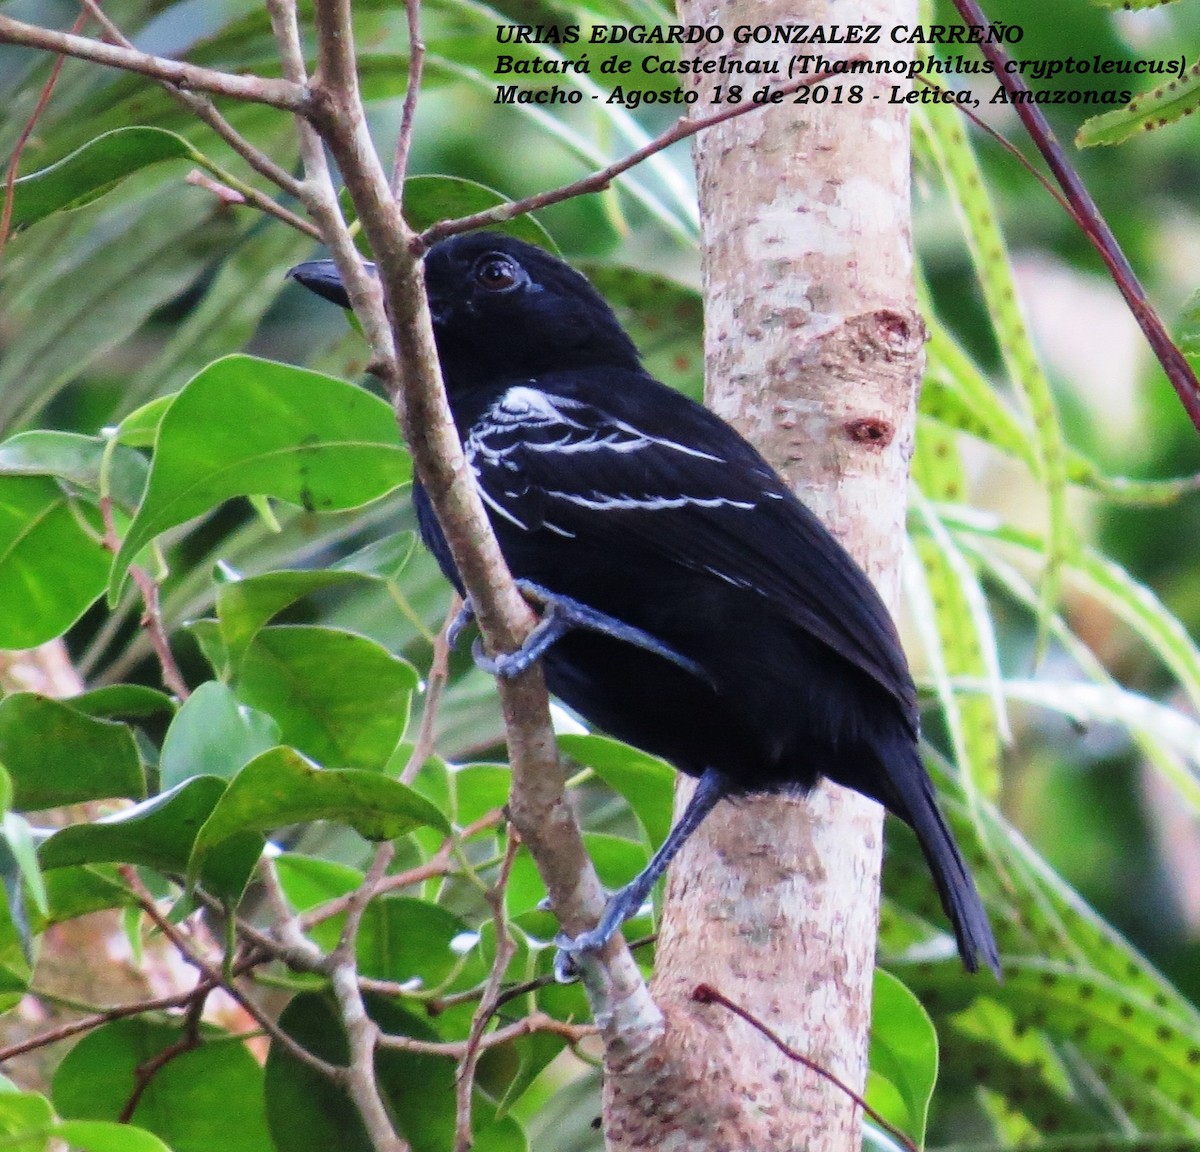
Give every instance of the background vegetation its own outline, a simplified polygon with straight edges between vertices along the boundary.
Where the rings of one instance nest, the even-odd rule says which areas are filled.
[[[358,937],[357,965],[378,1024],[399,1041],[378,1058],[378,1076],[401,1132],[415,1150],[449,1148],[456,1121],[454,1073],[502,938],[516,950],[499,974],[511,985],[545,976],[553,931],[530,860],[510,847],[496,812],[507,790],[494,688],[459,652],[423,730],[449,591],[412,535],[407,459],[386,405],[316,372],[370,386],[362,337],[282,275],[314,250],[312,238],[213,191],[257,180],[223,143],[147,81],[69,60],[21,153],[18,182],[0,284],[0,648],[21,650],[61,636],[89,694],[66,705],[14,689],[0,701],[7,918],[0,927],[0,996],[15,1018],[61,1004],[34,963],[40,940],[95,909],[118,906],[132,955],[164,934],[187,954],[246,965],[261,979],[237,985],[217,966],[200,980],[240,987],[259,1015],[200,1024],[196,996],[92,1027],[0,1095],[0,1128],[22,1149],[60,1138],[93,1148],[156,1148],[151,1136],[81,1123],[129,1119],[176,1149],[369,1147],[352,1106],[312,1060],[346,1059],[326,969],[256,940],[287,904],[329,956],[376,837],[400,836],[394,888],[372,904]],[[948,109],[924,107],[914,117],[917,238],[931,340],[914,475],[905,632],[926,693],[930,756],[985,895],[1006,960],[1003,986],[959,972],[911,837],[891,828],[873,1071],[871,1102],[931,1148],[1188,1149],[1200,1146],[1200,836],[1200,699],[1198,439],[1075,226],[1023,169]],[[437,0],[424,5],[426,68],[405,207],[418,225],[554,187],[631,150],[671,122],[667,111],[597,103],[581,111],[494,104],[497,23],[669,22],[656,0],[605,0],[555,5]],[[596,195],[568,201],[519,224],[588,272],[622,314],[656,374],[698,397],[702,384],[697,229],[686,145],[675,146]],[[483,1053],[471,1107],[477,1149],[596,1148],[597,1089],[579,990],[546,985],[514,996],[485,1028],[537,1021]],[[1200,129],[1194,119],[1076,158],[1085,179],[1177,334],[1199,340],[1186,308],[1200,254]],[[592,852],[607,883],[632,874],[667,828],[672,773],[599,736],[564,737]],[[988,15],[1026,28],[1020,56],[1198,57],[1196,0],[1142,14],[996,0]],[[279,71],[268,19],[257,4],[117,1],[105,10],[144,49],[230,70]],[[388,4],[355,4],[362,81],[380,151],[391,152],[408,75],[405,13]],[[16,149],[53,62],[43,55],[0,46],[0,156]],[[229,105],[229,121],[288,170],[298,163],[292,121],[274,109]],[[146,587],[154,588],[188,701],[166,695],[144,614]],[[73,8],[13,0],[0,12],[65,27]],[[244,893],[266,832],[283,851]],[[89,803],[51,836],[41,810]],[[272,1033],[264,1071],[239,1032]],[[991,124],[1017,137],[1012,112],[984,107]],[[502,917],[487,897],[498,875],[508,876]],[[1054,126],[1069,142],[1082,116],[1068,108]],[[182,918],[210,896],[208,921]],[[505,49],[548,59],[557,48]],[[135,559],[146,584],[123,578]]]

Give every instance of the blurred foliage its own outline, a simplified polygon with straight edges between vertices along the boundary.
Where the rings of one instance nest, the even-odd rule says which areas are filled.
[[[21,648],[63,635],[92,692],[63,704],[20,692],[0,699],[0,870],[8,899],[0,925],[0,1005],[11,1008],[30,986],[40,932],[88,910],[130,903],[112,864],[135,864],[186,912],[191,885],[238,903],[269,833],[287,850],[275,862],[283,890],[322,948],[336,944],[339,919],[314,919],[360,883],[372,838],[399,836],[397,871],[415,866],[504,801],[500,721],[490,682],[457,653],[437,716],[436,750],[410,788],[401,783],[449,590],[412,535],[408,461],[389,413],[362,375],[367,352],[339,315],[287,284],[283,270],[314,253],[311,239],[185,181],[192,167],[257,181],[226,145],[143,80],[69,60],[24,152],[0,289],[0,647]],[[926,689],[930,762],[998,933],[1006,983],[961,973],[912,835],[891,828],[872,1062],[871,1101],[934,1148],[1167,1149],[1200,1147],[1200,863],[1200,650],[1200,509],[1187,476],[1200,470],[1200,442],[1073,224],[1012,158],[940,105],[915,117],[916,230],[922,298],[931,337],[915,457],[907,595],[911,652]],[[209,1027],[152,1079],[126,1127],[115,1129],[141,1068],[180,1040],[179,1021],[151,1017],[100,1026],[63,1059],[50,1096],[0,1091],[0,1130],[15,1146],[143,1149],[226,1146],[231,1134],[204,1125],[236,1108],[239,1147],[295,1149],[366,1146],[350,1100],[277,1045],[261,1071],[244,1045]],[[669,110],[591,102],[560,109],[494,103],[497,23],[667,22],[656,0],[432,1],[424,5],[428,58],[407,203],[423,220],[562,184],[640,145],[670,121]],[[702,379],[696,211],[686,148],[675,146],[595,195],[548,208],[536,223],[611,299],[657,375],[698,396]],[[374,902],[358,942],[361,971],[407,990],[369,1005],[386,1030],[425,1041],[462,1039],[496,944],[477,882],[493,878],[505,837],[488,824],[462,847],[455,871]],[[1200,126],[1187,120],[1072,158],[1168,318],[1196,288]],[[598,1080],[556,1034],[534,1033],[497,1048],[482,1061],[473,1114],[477,1149],[597,1148]],[[596,735],[563,736],[593,855],[606,883],[628,879],[667,830],[673,774],[660,763]],[[1197,57],[1196,0],[1144,14],[993,0],[988,15],[1024,30],[1022,59]],[[257,4],[112,0],[105,11],[144,47],[224,68],[277,72],[267,16]],[[453,1126],[453,1062],[391,1051],[377,1065],[382,1089],[414,1149],[445,1149]],[[391,153],[407,76],[403,10],[367,1],[355,5],[363,82],[380,151]],[[517,949],[505,977],[514,983],[547,973],[554,927],[530,860],[518,853],[506,897]],[[347,1040],[321,978],[292,976],[283,1030],[328,1060],[344,1060]],[[13,148],[51,67],[45,57],[0,47],[0,156]],[[191,695],[183,702],[162,694],[129,564],[149,571]],[[233,124],[286,168],[298,163],[290,118],[266,109],[229,106]],[[580,989],[547,985],[514,999],[505,1011],[577,1020],[587,1011]],[[31,824],[30,809],[125,797],[112,816],[47,833]],[[15,0],[2,10],[60,26],[74,17],[65,7]],[[976,79],[990,122],[1019,140],[1013,109],[987,106],[992,86]],[[1073,139],[1088,110],[1048,107],[1060,139]],[[586,46],[510,45],[518,57],[579,56]],[[611,77],[564,73],[558,82],[602,95]],[[120,554],[110,567],[101,512],[110,504]]]

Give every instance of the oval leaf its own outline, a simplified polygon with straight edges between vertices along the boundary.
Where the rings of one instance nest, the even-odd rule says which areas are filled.
[[[168,1143],[175,1152],[274,1152],[266,1128],[262,1070],[243,1043],[235,1043],[228,1034],[206,1026],[202,1029],[200,1045],[165,1062],[147,1084],[130,1119]],[[182,1038],[181,1025],[142,1018],[117,1021],[90,1032],[65,1056],[53,1079],[53,1101],[60,1115],[69,1120],[116,1121],[133,1093],[139,1068]],[[118,1147],[114,1144],[97,1145],[98,1152]]]
[[[373,641],[350,631],[312,626],[278,626],[262,629],[246,650],[235,682],[239,697],[277,720],[284,741],[318,762],[327,766],[380,770],[387,763],[406,727],[410,700],[419,679],[414,668]]]
[[[84,715],[64,703],[30,693],[17,693],[0,700],[0,761],[8,770],[14,787],[14,807],[23,810],[48,808],[92,800],[117,797],[140,799],[145,795],[145,782],[134,736],[125,725]]]
[[[0,615],[0,649],[32,648],[59,635],[72,625],[102,592],[109,561],[99,537],[86,531],[61,486],[49,476],[0,476],[0,602],[10,607]]]
[[[938,1040],[932,1022],[917,998],[903,983],[886,971],[877,968],[874,981],[869,1060],[871,1075],[866,1099],[879,1111],[912,1137],[918,1145],[923,1145],[929,1107],[938,1073]]]
[[[199,834],[192,852],[188,878],[195,879],[208,853],[230,838],[245,832],[267,832],[289,825],[327,819],[351,826],[364,837],[375,840],[392,839],[421,826],[432,826],[449,833],[449,826],[441,812],[428,801],[404,785],[380,774],[351,769],[322,769],[291,748],[277,747],[255,758],[235,777]]]
[[[113,565],[109,591],[114,602],[133,557],[158,534],[202,514],[236,496],[268,495],[317,512],[357,507],[379,497],[411,479],[411,461],[402,446],[392,410],[384,401],[357,387],[331,377],[239,354],[219,360],[194,377],[174,400],[161,419],[146,494]]]
[[[197,835],[225,790],[225,782],[216,776],[195,776],[167,792],[117,814],[88,823],[75,824],[58,830],[42,844],[38,854],[42,867],[52,869],[74,865],[111,862],[144,865],[165,873],[184,873]]]
[[[230,780],[252,758],[281,743],[279,727],[272,718],[241,703],[229,687],[214,680],[199,686],[182,706],[167,731],[163,744],[159,768],[161,788],[170,790],[186,780],[208,775]]]

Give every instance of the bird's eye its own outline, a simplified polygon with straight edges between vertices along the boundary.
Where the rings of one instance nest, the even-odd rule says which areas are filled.
[[[476,266],[474,274],[477,283],[483,288],[489,291],[502,291],[512,288],[519,282],[521,269],[514,261],[504,255],[492,254],[482,258]]]

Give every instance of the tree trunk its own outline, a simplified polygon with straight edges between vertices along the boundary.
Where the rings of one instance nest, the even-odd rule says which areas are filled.
[[[897,594],[924,331],[913,297],[909,196],[909,125],[905,105],[890,105],[891,76],[829,76],[825,103],[785,103],[733,119],[699,136],[695,145],[703,234],[708,403],[756,444],[863,565],[893,608]],[[794,1064],[725,1008],[694,1003],[691,991],[704,981],[736,1001],[837,1077],[861,1091],[865,1083],[879,884],[882,809],[858,795],[825,783],[808,799],[764,799],[719,806],[670,871],[653,991],[668,1020],[661,1057],[673,1070],[675,1099],[665,1098],[654,1059],[608,1068],[606,1126],[610,1149],[656,1148],[738,1152],[847,1152],[861,1145],[861,1118],[850,1100],[822,1078]],[[723,0],[717,3],[678,0],[681,23],[723,26],[724,42],[703,47],[702,56],[782,61],[778,77],[707,73],[699,79],[701,107],[712,100],[715,87],[741,81],[744,100],[765,83],[785,80],[791,54],[902,59],[910,50],[889,40],[893,24],[916,22],[916,0],[861,0],[836,5],[818,0]],[[883,25],[879,47],[735,45],[736,25],[823,24]]]

